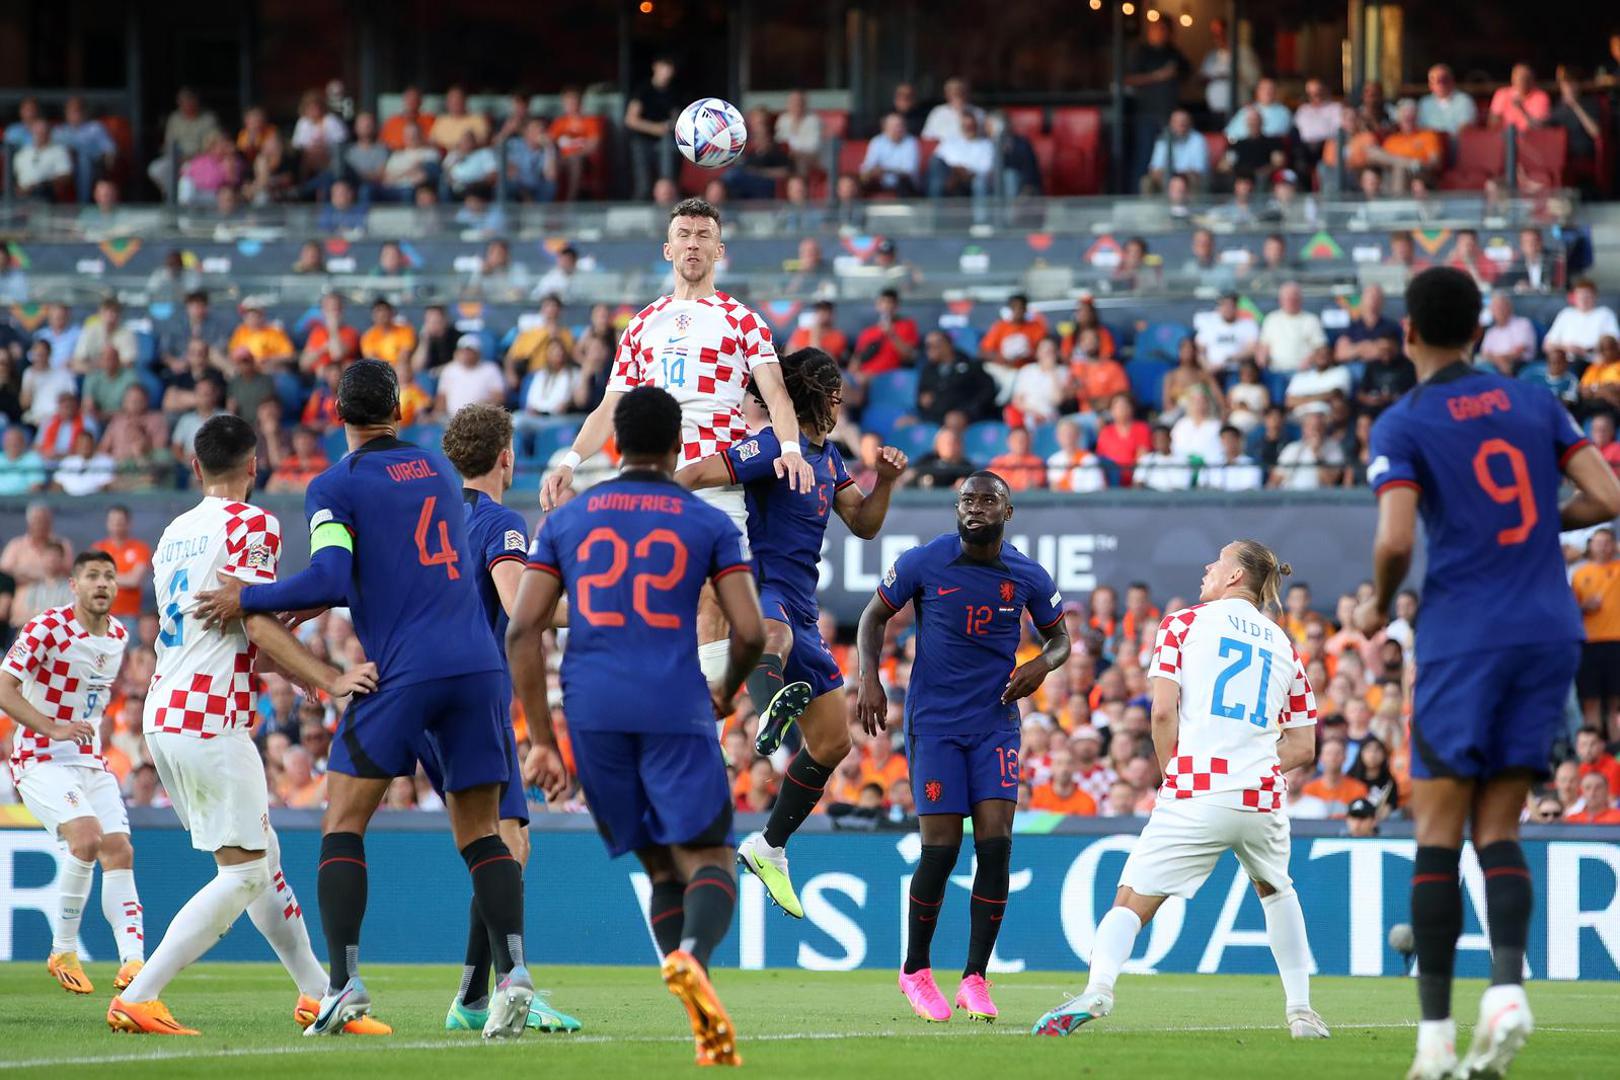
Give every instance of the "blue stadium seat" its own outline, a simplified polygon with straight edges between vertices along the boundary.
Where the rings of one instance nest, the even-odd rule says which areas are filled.
[[[1542,351],[1543,342],[1547,333],[1550,328],[1550,324],[1539,319],[1531,319],[1530,322],[1534,331],[1535,347],[1535,351],[1537,355],[1541,355]]]
[[[1156,322],[1147,326],[1135,340],[1135,359],[1161,360],[1172,363],[1176,361],[1180,343],[1192,333],[1189,327],[1179,322]]]
[[[492,330],[485,328],[476,332],[481,342],[481,358],[494,360],[499,363],[504,356],[504,352],[496,353],[497,339]]]
[[[418,387],[431,398],[436,397],[438,376],[431,371],[424,371],[416,376],[415,380]]]
[[[986,465],[994,458],[1007,452],[1008,425],[998,420],[978,422],[969,426],[963,435],[964,453],[968,459],[978,465]]]
[[[1098,462],[1103,471],[1107,486],[1111,488],[1118,488],[1123,486],[1122,470],[1116,462],[1106,458],[1099,458]]]
[[[954,347],[960,351],[972,357],[979,357],[979,346],[983,336],[983,332],[971,326],[961,326],[947,329],[946,332]]]
[[[580,423],[567,419],[560,419],[532,432],[526,450],[527,463],[542,467],[548,463],[553,453],[570,445],[578,434]]]
[[[420,447],[439,450],[443,434],[443,426],[436,423],[423,423],[407,426],[399,431],[399,437],[402,441],[410,443]]]
[[[1130,382],[1132,395],[1138,405],[1156,410],[1162,407],[1163,377],[1174,367],[1172,363],[1160,360],[1144,359],[1139,356],[1124,366]]]
[[[909,405],[868,405],[861,415],[861,426],[864,431],[876,433],[880,438],[887,439],[899,421],[913,411]]]
[[[160,408],[164,392],[163,384],[157,375],[150,371],[141,370],[136,373],[142,387],[147,391],[150,407],[154,409]]]
[[[158,359],[158,344],[156,336],[150,331],[137,331],[135,335],[137,343],[137,364],[143,368],[154,366]]]
[[[914,462],[923,455],[931,451],[934,438],[939,429],[938,425],[920,421],[915,423],[902,426],[892,430],[889,436],[889,442],[905,453]]]
[[[514,325],[502,335],[499,341],[499,357],[503,359],[515,340],[519,332],[518,327]]]
[[[1102,323],[1113,337],[1117,356],[1132,349],[1136,339],[1136,331],[1134,323],[1130,322],[1112,323]]]
[[[874,375],[869,381],[867,392],[867,410],[875,406],[892,406],[910,409],[915,407],[917,395],[918,373],[913,369],[902,369]]]
[[[1273,403],[1279,405],[1283,404],[1286,398],[1287,387],[1292,377],[1292,373],[1269,371],[1262,372]]]
[[[323,449],[329,461],[336,462],[348,453],[348,448],[345,431],[340,427],[326,433],[322,439]]]
[[[1049,457],[1059,450],[1055,423],[1048,423],[1037,426],[1032,429],[1032,452],[1044,459]]]
[[[532,372],[526,373],[520,382],[513,407],[515,411],[522,411],[536,373]]]
[[[1349,372],[1353,398],[1355,390],[1359,385],[1363,377],[1365,370],[1365,362],[1361,361],[1348,361],[1345,366]]]
[[[295,422],[301,414],[308,393],[297,375],[290,372],[277,372],[272,376],[278,398],[282,406],[284,419]],[[153,401],[161,401],[161,396]]]

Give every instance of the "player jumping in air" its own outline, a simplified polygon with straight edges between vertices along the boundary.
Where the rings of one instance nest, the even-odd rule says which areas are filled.
[[[1310,1006],[1308,973],[1311,961],[1303,912],[1289,875],[1290,829],[1283,807],[1286,771],[1314,760],[1315,697],[1289,638],[1264,611],[1279,608],[1280,582],[1292,569],[1261,543],[1242,539],[1226,545],[1205,570],[1198,605],[1168,614],[1161,623],[1149,672],[1153,680],[1152,738],[1164,780],[1148,823],[1123,868],[1114,906],[1098,925],[1086,990],[1038,1020],[1032,1034],[1062,1036],[1112,1013],[1115,981],[1140,932],[1170,895],[1190,900],[1227,850],[1233,851],[1261,899],[1269,940],[1285,992],[1287,1025],[1294,1038],[1328,1038],[1329,1030]]]
[[[506,639],[513,683],[529,719],[533,747],[524,772],[554,797],[566,791],[567,780],[550,727],[542,638],[564,589],[570,602],[569,642],[562,663],[564,702],[579,780],[604,842],[614,857],[633,851],[652,882],[649,923],[662,958],[662,979],[688,1010],[699,1064],[739,1065],[734,1026],[707,977],[709,956],[730,929],[736,896],[730,784],[711,723],[741,686],[762,652],[764,633],[744,539],[725,516],[673,482],[680,449],[681,408],[674,397],[659,388],[641,387],[619,397],[612,420],[623,461],[619,475],[558,508],[545,519],[533,544]],[[730,629],[729,667],[720,686],[709,688],[694,657],[698,598],[707,581],[712,583]],[[631,686],[653,688],[651,693],[626,693]]]
[[[570,489],[574,468],[603,448],[612,429],[618,400],[631,389],[643,385],[660,387],[675,397],[683,412],[679,466],[688,467],[749,438],[741,407],[751,382],[766,408],[782,449],[774,470],[795,492],[809,492],[816,483],[811,465],[802,457],[799,422],[779,366],[770,331],[763,318],[715,287],[716,267],[725,254],[719,211],[703,199],[682,200],[672,210],[662,255],[675,270],[675,291],[651,303],[632,319],[621,336],[605,397],[584,423],[568,454],[541,486],[541,504],[546,511],[556,507]],[[725,622],[707,591],[697,628],[700,663],[709,683],[717,684],[727,669]],[[747,513],[742,489],[732,485],[705,491],[701,498],[726,512],[740,533],[747,533]]]
[[[91,994],[94,987],[80,964],[78,933],[98,858],[103,868],[102,909],[115,938],[121,963],[113,987],[122,990],[141,968],[144,956],[142,909],[136,892],[128,820],[117,782],[101,755],[100,727],[128,642],[126,630],[109,612],[118,591],[116,565],[106,553],[88,550],[75,558],[69,578],[74,604],[45,611],[25,623],[0,666],[0,709],[25,729],[16,735],[10,761],[13,780],[26,808],[66,850],[58,885],[58,913],[46,969],[67,992]]]
[[[364,359],[346,368],[339,383],[337,409],[345,425],[350,453],[310,483],[306,496],[312,558],[308,568],[281,583],[248,585],[223,575],[219,589],[198,595],[198,611],[210,625],[230,622],[246,612],[303,612],[347,605],[366,656],[378,665],[379,690],[356,701],[342,718],[329,761],[318,891],[331,971],[328,992],[305,1035],[334,1034],[373,1006],[356,968],[368,886],[363,834],[393,777],[414,774],[423,739],[433,742],[442,759],[452,834],[471,874],[476,904],[493,933],[498,986],[483,1037],[515,1037],[523,1032],[534,990],[523,956],[523,884],[521,868],[498,833],[500,794],[510,774],[503,664],[477,593],[476,564],[470,559],[460,484],[443,455],[398,440],[399,387],[390,365]]]
[[[160,998],[169,981],[213,946],[246,910],[300,989],[293,1019],[305,1027],[314,1020],[327,978],[314,954],[297,899],[283,876],[277,837],[268,824],[268,799],[262,762],[252,739],[254,669],[267,659],[292,678],[340,698],[376,688],[376,666],[364,663],[344,675],[313,656],[271,615],[253,615],[224,627],[209,630],[189,614],[195,592],[224,574],[248,582],[274,582],[282,543],[276,517],[248,503],[257,469],[254,429],[236,416],[210,418],[196,433],[193,469],[204,500],[169,524],[156,548],[153,563],[161,612],[155,672],[145,706],[143,729],[153,763],[195,848],[213,855],[218,873],[176,913],[150,961],[108,1008],[107,1022],[114,1031],[164,1035],[198,1035],[175,1020]],[[349,1022],[351,1034],[389,1034],[387,1026],[364,1016]]]
[[[511,488],[515,463],[511,414],[496,406],[477,404],[459,410],[444,429],[443,450],[463,478],[462,494],[470,546],[477,563],[477,587],[487,623],[504,658],[508,614],[514,604],[528,548],[527,525],[522,515],[503,506],[500,499]],[[489,930],[474,898],[462,982],[445,1020],[446,1030],[481,1030],[488,1018],[492,948]],[[503,727],[512,772],[501,793],[499,832],[521,868],[530,855],[529,812],[517,756],[515,736],[508,721]],[[579,1031],[579,1021],[550,1007],[539,990],[529,1008],[527,1026],[543,1031]],[[443,769],[434,742],[424,739],[421,762],[435,790],[443,794]],[[509,675],[503,701],[511,702]]]
[[[816,592],[821,548],[830,513],[836,512],[853,534],[865,540],[876,536],[886,515],[892,487],[907,466],[905,454],[890,446],[880,450],[877,462],[878,480],[872,493],[863,493],[850,477],[838,449],[825,439],[836,422],[844,384],[836,361],[813,347],[782,357],[781,368],[801,426],[801,456],[816,472],[813,489],[800,493],[776,478],[782,448],[771,429],[682,471],[676,479],[693,489],[732,484],[743,486],[748,508],[748,532],[765,620],[766,650],[746,685],[761,720],[754,750],[763,757],[775,753],[792,723],[799,722],[805,743],[786,770],[787,778],[763,833],[748,837],[739,849],[738,860],[763,881],[773,901],[789,914],[802,919],[803,910],[788,873],[784,845],[815,808],[832,773],[851,748],[841,673],[819,631]]]
[[[964,818],[972,814],[977,867],[972,887],[970,945],[955,1001],[968,1017],[993,1023],[997,1015],[985,976],[1008,899],[1012,826],[1020,777],[1020,728],[1017,701],[1035,692],[1070,655],[1070,640],[1063,623],[1060,594],[1045,569],[1002,539],[1013,510],[1008,485],[995,473],[980,471],[965,479],[956,499],[957,529],[900,555],[860,618],[857,646],[860,664],[858,715],[867,734],[886,739],[887,701],[878,673],[885,622],[909,602],[916,618],[916,658],[905,702],[907,755],[921,833],[921,859],[911,881],[906,955],[898,982],[915,1013],[926,1021],[947,1022],[952,1013],[931,972],[930,945],[962,839]],[[1015,667],[1023,614],[1027,610],[1044,642],[1041,654]]]
[[[1376,595],[1359,609],[1356,622],[1369,635],[1379,630],[1410,566],[1418,516],[1424,521],[1428,550],[1412,709],[1412,803],[1417,845],[1411,886],[1421,1017],[1411,1078],[1502,1076],[1534,1026],[1521,978],[1534,894],[1518,838],[1520,814],[1532,782],[1544,777],[1579,661],[1583,624],[1567,580],[1558,533],[1611,520],[1620,512],[1620,483],[1562,405],[1543,388],[1473,367],[1467,358],[1479,329],[1480,293],[1467,273],[1435,267],[1414,277],[1406,290],[1406,350],[1416,366],[1420,383],[1376,420],[1371,436],[1368,480],[1378,491],[1379,521],[1373,556]],[[1458,864],[1466,824],[1484,876],[1493,969],[1469,1051],[1458,1066],[1451,1003],[1456,942],[1464,923]],[[1567,475],[1578,492],[1560,507],[1559,487]]]

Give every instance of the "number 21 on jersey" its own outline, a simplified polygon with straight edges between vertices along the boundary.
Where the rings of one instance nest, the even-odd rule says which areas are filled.
[[[1219,643],[1219,656],[1223,659],[1232,658],[1231,662],[1218,676],[1214,685],[1211,708],[1213,714],[1224,718],[1238,720],[1245,719],[1245,707],[1241,702],[1228,704],[1229,683],[1250,667],[1254,657],[1255,648],[1248,642],[1224,636]],[[1259,651],[1261,659],[1258,686],[1253,707],[1247,714],[1248,721],[1258,727],[1265,727],[1271,718],[1265,713],[1272,665],[1272,653],[1262,647]]]

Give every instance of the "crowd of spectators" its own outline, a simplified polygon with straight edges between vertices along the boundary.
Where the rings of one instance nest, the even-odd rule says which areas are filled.
[[[1134,581],[1120,594],[1105,584],[1066,604],[1063,615],[1076,646],[1069,662],[1021,705],[1023,774],[1017,798],[1020,809],[1086,816],[1141,816],[1152,808],[1161,777],[1151,747],[1148,663],[1162,613],[1184,606],[1189,599]],[[1354,835],[1404,815],[1410,799],[1412,648],[1421,613],[1415,593],[1401,593],[1389,628],[1370,639],[1351,627],[1351,612],[1372,586],[1335,598],[1331,613],[1319,607],[1307,584],[1295,582],[1275,618],[1297,647],[1316,692],[1319,716],[1317,761],[1288,775],[1288,812],[1297,819],[1343,818]],[[163,522],[139,520],[121,506],[108,512],[106,537],[94,545],[114,555],[122,588],[114,611],[133,636],[101,729],[105,756],[133,806],[163,805],[164,797],[139,730],[159,626],[149,598],[151,547],[140,537],[156,535]],[[880,677],[890,696],[888,732],[868,737],[854,718],[854,694],[848,695],[853,750],[836,769],[821,809],[849,828],[907,821],[916,812],[900,734],[917,641],[909,614],[888,623]],[[273,806],[319,808],[325,800],[324,774],[332,738],[346,702],[313,697],[276,675],[263,675],[256,688],[254,738],[262,753]],[[1620,768],[1610,750],[1620,739],[1620,689],[1603,701],[1570,701],[1568,737],[1559,741],[1552,781],[1532,794],[1524,814],[1533,821],[1620,824]],[[72,546],[58,535],[48,506],[30,509],[26,531],[0,549],[0,598],[10,635],[34,613],[68,600],[66,574]],[[1574,584],[1594,648],[1620,648],[1620,595],[1610,586],[1619,570],[1612,528],[1568,538]],[[725,741],[739,811],[764,812],[775,798],[792,745],[771,760],[751,751],[757,721],[744,694]],[[298,630],[315,654],[345,668],[364,659],[347,612],[333,610]],[[573,768],[557,665],[568,640],[565,629],[548,635],[550,718]],[[435,809],[441,806],[422,775],[396,780],[384,805],[391,809]],[[853,674],[851,639],[825,614],[820,627],[848,681]],[[552,811],[584,811],[577,783]],[[1036,654],[1040,641],[1027,627],[1017,660]],[[520,745],[528,740],[520,704],[512,714]],[[0,717],[0,751],[12,735]],[[0,801],[14,800],[14,793],[0,788]]]

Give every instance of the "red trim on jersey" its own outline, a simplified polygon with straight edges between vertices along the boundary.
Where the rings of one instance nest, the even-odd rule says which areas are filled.
[[[1386,482],[1378,486],[1376,490],[1376,495],[1380,496],[1385,492],[1392,489],[1402,487],[1410,488],[1421,493],[1422,489],[1420,485],[1414,481],[1403,479],[1394,479]]]
[[[1061,612],[1052,620],[1046,624],[1036,624],[1038,629],[1045,630],[1057,625],[1064,621],[1065,616]]]
[[[1580,450],[1585,447],[1591,445],[1588,439],[1583,437],[1564,451],[1560,457],[1558,463],[1560,469],[1563,469],[1571,458]]]
[[[894,612],[899,612],[900,606],[891,602],[881,589],[876,591],[877,597]]]
[[[840,492],[846,488],[854,485],[856,481],[851,477],[847,477],[844,481],[836,486],[835,490]]]
[[[750,568],[749,564],[739,563],[722,569],[711,575],[710,581],[717,581],[721,578],[730,574],[740,571],[748,571]]]
[[[729,479],[732,484],[738,483],[738,481],[733,463],[728,452],[722,452],[720,455],[726,469]]]
[[[503,562],[509,561],[526,562],[524,556],[509,552],[503,552],[489,561],[487,568],[491,570],[497,565]]]
[[[534,561],[530,561],[525,564],[527,569],[538,570],[552,575],[561,580],[562,576],[558,568],[549,564]]]

